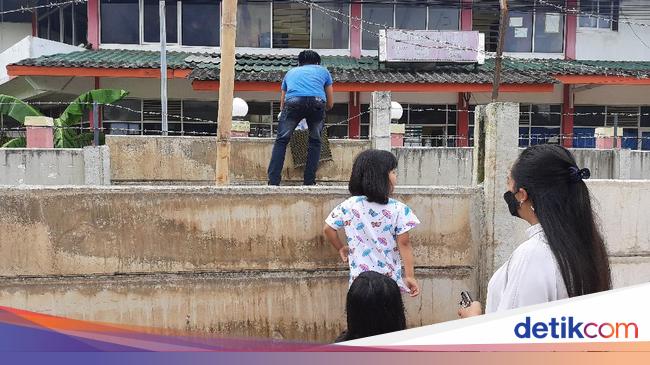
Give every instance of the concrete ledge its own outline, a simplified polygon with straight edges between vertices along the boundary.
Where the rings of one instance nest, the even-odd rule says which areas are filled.
[[[0,275],[8,276],[29,275],[39,276],[77,274],[188,271],[214,271],[312,269],[327,269],[340,267],[340,259],[321,234],[325,218],[332,208],[348,196],[347,190],[341,187],[153,187],[78,187],[56,188],[14,187],[0,188]],[[418,267],[476,266],[478,248],[482,239],[480,190],[476,188],[400,188],[395,197],[410,205],[423,223],[411,235]]]
[[[210,273],[108,276],[102,277],[0,279],[0,304],[47,314],[94,321],[100,321],[152,327],[164,330],[180,330],[212,333],[226,337],[253,337],[325,342],[332,342],[345,327],[345,298],[348,286],[347,271],[293,271],[269,273],[238,273],[220,274]],[[456,318],[458,292],[465,290],[476,290],[476,276],[473,271],[417,270],[416,274],[421,286],[421,295],[414,299],[404,295],[408,327],[420,326]]]

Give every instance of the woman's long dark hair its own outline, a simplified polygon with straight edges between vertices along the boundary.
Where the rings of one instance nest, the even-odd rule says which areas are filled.
[[[394,280],[386,276],[373,271],[367,271],[360,274],[353,282],[348,292],[346,302],[347,324],[347,331],[337,338],[335,342],[347,341],[406,329],[405,311],[400,290],[398,286]]]
[[[387,204],[392,188],[389,179],[389,173],[393,170],[397,168],[397,159],[391,152],[372,149],[363,151],[355,158],[349,183],[349,192],[354,196],[358,196],[365,195],[370,202],[375,202],[381,204]]]
[[[562,146],[545,144],[529,147],[523,152],[513,166],[511,173],[516,189],[524,188],[532,201],[535,213],[540,222],[552,251],[559,265],[563,279],[570,297],[593,293],[611,289],[611,277],[608,256],[603,238],[598,229],[592,207],[588,188],[582,179],[576,175],[578,167],[572,154]]]

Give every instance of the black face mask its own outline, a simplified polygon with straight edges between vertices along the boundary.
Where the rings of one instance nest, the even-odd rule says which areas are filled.
[[[516,217],[520,217],[518,211],[520,204],[517,200],[515,196],[511,191],[508,191],[504,193],[504,199],[506,202],[508,206],[508,208],[511,214],[512,215]]]

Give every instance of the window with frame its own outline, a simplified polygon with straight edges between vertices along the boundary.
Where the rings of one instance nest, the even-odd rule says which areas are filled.
[[[311,48],[318,49],[349,49],[349,2],[343,1],[326,1],[322,3],[315,4],[312,8]],[[315,8],[315,5],[327,9],[329,13]]]
[[[145,43],[156,43],[160,42],[160,5],[158,0],[143,0],[143,39]],[[165,9],[166,15],[165,19],[166,37],[166,42],[173,44],[178,43],[178,25],[177,20],[178,16],[177,5],[177,1],[169,1],[165,0]]]
[[[527,52],[550,53],[559,53],[563,52],[564,44],[565,16],[557,11],[559,10],[550,5],[543,4],[536,1],[532,7],[528,1],[525,5],[520,1],[513,4],[513,10],[509,15],[508,24],[505,39],[504,50],[507,52]],[[558,6],[564,6],[564,0],[551,0],[547,1]]]
[[[549,104],[520,104],[519,134],[519,147],[527,147],[533,145],[549,143],[557,144],[561,143],[561,119],[562,106]]]
[[[579,0],[579,8],[580,14],[578,22],[578,26],[582,28],[607,29],[617,30],[620,4],[620,1],[606,0]]]
[[[72,45],[78,45],[87,42],[86,38],[87,28],[87,10],[85,4],[73,4],[49,9],[41,9],[37,14],[37,34],[39,38],[47,39]]]
[[[236,47],[244,47],[267,48],[271,47],[271,2],[259,2],[253,1],[241,0],[238,2],[237,17],[237,24]]]
[[[181,30],[182,44],[189,46],[219,46],[220,42],[220,1],[210,0],[183,0],[181,7]]]
[[[140,6],[138,0],[101,0],[100,8],[101,20],[101,42],[107,44],[140,44]]]

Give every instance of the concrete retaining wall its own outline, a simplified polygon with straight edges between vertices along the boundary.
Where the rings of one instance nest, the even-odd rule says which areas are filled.
[[[650,180],[650,152],[644,151],[631,151],[630,158],[630,179],[639,179]]]
[[[109,152],[106,146],[101,147],[88,147],[81,149],[50,149],[0,148],[0,185],[110,185]]]
[[[216,157],[216,139],[208,137],[162,137],[140,136],[107,136],[106,143],[111,148],[111,170],[113,182],[118,184],[155,183],[214,184]],[[259,138],[234,138],[232,142],[231,165],[231,181],[237,184],[266,183],[267,178],[266,174],[274,140]],[[360,151],[369,148],[369,141],[331,140],[330,144],[334,161],[321,162],[316,179],[323,182],[344,182],[348,180],[354,158]],[[303,178],[303,169],[295,168],[288,147],[283,174],[284,181],[290,183],[301,183]]]
[[[394,148],[392,151],[396,156],[398,160],[398,184],[405,185],[426,185],[447,186],[451,185],[464,186],[468,186],[472,184],[472,158],[473,148],[444,148],[408,147],[406,148]]]
[[[616,157],[614,151],[610,150],[584,149],[572,149],[571,151],[575,158],[578,166],[581,168],[586,167],[590,169],[592,179],[610,179],[614,178],[615,161]]]
[[[0,188],[0,277],[0,304],[78,318],[173,328],[212,329],[224,335],[238,335],[331,341],[344,325],[344,302],[347,286],[347,267],[321,235],[324,219],[335,205],[348,196],[345,188],[178,187],[36,188]],[[422,325],[456,318],[457,297],[460,290],[478,291],[477,267],[482,235],[481,195],[479,188],[401,188],[396,197],[410,205],[423,223],[411,235],[423,295],[416,299],[406,298],[410,326]]]

